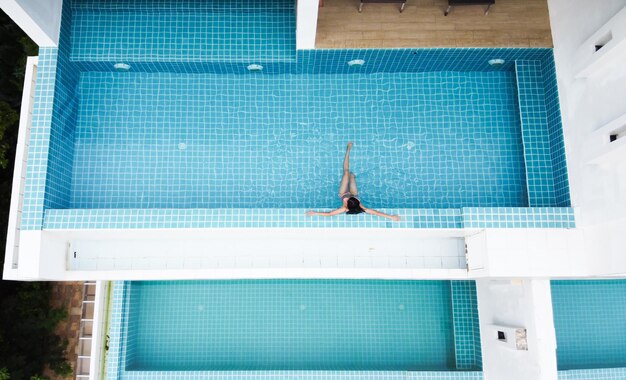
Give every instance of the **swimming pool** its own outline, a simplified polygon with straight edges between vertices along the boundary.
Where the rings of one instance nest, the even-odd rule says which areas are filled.
[[[26,177],[22,229],[278,227],[346,227],[347,217],[324,221],[303,217],[307,208],[336,208],[341,158],[346,142],[354,140],[353,164],[364,205],[402,215],[401,228],[573,227],[573,213],[569,206],[569,193],[553,59],[551,49],[430,49],[294,50],[295,13],[293,1],[255,2],[251,10],[230,9],[226,2],[184,1],[115,1],[69,0],[64,3],[59,48],[41,49],[36,98]],[[365,215],[351,218],[351,227],[394,227],[384,221]],[[250,72],[245,68],[251,63],[263,65],[262,72]],[[496,68],[487,63],[493,57],[506,61]],[[129,72],[114,71],[117,63],[128,64]],[[361,67],[346,64],[356,58],[366,62]]]
[[[75,135],[74,161],[69,208],[324,208],[336,205],[345,142],[355,141],[352,164],[363,200],[371,208],[456,208],[466,206],[528,206],[514,72],[456,72],[332,75],[236,75],[230,74],[216,75],[161,73],[91,73],[82,74],[78,88],[81,95]]]
[[[480,369],[480,350],[475,288],[472,281],[387,281],[365,280],[241,280],[237,281],[174,281],[118,283],[113,302],[123,310],[113,310],[114,316],[120,313],[121,319],[113,322],[112,331],[122,328],[120,337],[112,336],[112,351],[121,343],[120,372],[139,373],[149,371],[248,371],[252,370],[365,371],[440,371]]]
[[[268,73],[240,73],[235,65],[218,74],[212,66],[180,67],[136,64],[130,73],[109,72],[108,65],[79,66],[74,110],[59,111],[50,136],[50,151],[43,204],[48,228],[78,228],[85,222],[111,228],[122,215],[117,210],[162,210],[169,219],[179,218],[167,210],[280,210],[295,210],[301,216],[306,209],[336,207],[343,149],[347,141],[355,141],[352,162],[364,205],[375,208],[414,210],[427,209],[455,210],[474,207],[479,215],[513,215],[514,220],[556,222],[545,227],[570,226],[570,212],[535,208],[569,206],[567,179],[557,175],[565,159],[553,150],[563,146],[558,134],[536,120],[546,120],[546,108],[535,110],[537,102],[530,97],[545,80],[534,61],[515,60],[515,64],[494,70],[469,60],[461,65],[441,64],[446,71],[429,71],[431,55],[440,60],[450,54],[463,55],[453,49],[397,50],[391,51],[318,51],[304,53],[297,63],[270,67]],[[511,55],[548,54],[520,49],[461,49],[473,59],[492,54]],[[347,71],[343,58],[356,56],[376,60],[369,67]],[[44,216],[26,202],[29,212],[25,213],[24,227],[35,228]],[[214,218],[202,211],[196,211],[202,221]],[[536,207],[528,212],[503,207]],[[466,64],[476,64],[479,70],[473,71]],[[110,224],[94,221],[106,217]],[[406,217],[418,211],[404,211]]]
[[[551,281],[555,329],[557,341],[557,362],[559,370],[622,367],[626,367],[626,311],[626,280],[577,280],[573,281]]]

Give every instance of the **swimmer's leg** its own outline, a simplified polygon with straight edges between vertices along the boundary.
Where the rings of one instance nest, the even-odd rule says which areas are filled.
[[[349,161],[350,157],[350,151],[352,147],[352,142],[348,142],[343,164],[343,174],[339,190],[339,196],[343,195],[344,193],[348,192],[349,188],[350,176]]]
[[[355,174],[350,172],[349,177],[349,192],[354,195],[358,195],[358,191]]]

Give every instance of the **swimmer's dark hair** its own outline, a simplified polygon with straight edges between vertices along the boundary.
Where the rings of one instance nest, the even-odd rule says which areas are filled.
[[[347,202],[348,211],[345,213],[350,214],[357,214],[365,212],[365,211],[360,205],[360,201],[354,197],[350,197]]]

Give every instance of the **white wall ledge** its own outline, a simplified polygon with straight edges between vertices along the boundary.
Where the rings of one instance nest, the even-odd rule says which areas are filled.
[[[58,46],[61,22],[61,12],[63,0],[2,0],[0,3],[2,9],[35,43],[41,47],[54,47]]]
[[[626,56],[626,7],[625,7],[600,28],[581,45],[577,51],[575,57],[576,62],[580,62],[577,67],[575,78],[585,78],[596,75],[615,67],[623,67]],[[596,6],[602,6],[601,3]]]
[[[36,81],[36,76],[38,61],[38,57],[28,57],[26,63],[24,83],[22,98],[18,136],[12,186],[6,245],[4,267],[4,279],[18,279],[19,254],[20,244],[20,230],[22,210],[24,195],[24,189],[28,152],[28,143],[30,139],[30,133]]]
[[[586,160],[588,164],[618,164],[626,161],[626,114],[624,114],[592,132],[587,139],[588,143],[586,147],[587,151]],[[612,141],[611,136],[614,136],[614,141]]]

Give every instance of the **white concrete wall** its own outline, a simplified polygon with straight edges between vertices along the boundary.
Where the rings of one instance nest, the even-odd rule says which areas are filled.
[[[61,12],[63,0],[0,0],[0,8],[11,17],[16,24],[19,25],[30,38],[41,47],[51,47],[58,46],[61,20]]]
[[[587,251],[593,248],[594,241],[588,239],[586,232],[582,229],[488,229],[479,233],[466,237],[467,251],[470,276],[474,278],[497,277],[501,278],[516,277],[585,277],[591,275],[588,265]]]
[[[480,326],[484,376],[485,380],[557,380],[556,345],[556,338],[554,330],[550,288],[549,280],[491,280],[485,279],[476,281]],[[527,328],[528,351],[513,350],[497,340],[497,335],[490,325]]]
[[[297,0],[297,15],[296,38],[297,50],[308,49],[314,49],[315,47],[317,22],[319,6],[319,0]]]
[[[34,101],[36,73],[38,62],[38,57],[28,57],[26,63],[24,84],[23,88],[21,108],[13,178],[13,186],[11,192],[11,198],[7,232],[3,277],[7,279],[16,279],[18,274],[17,269],[19,261],[20,230],[26,171],[26,162],[28,154],[28,142],[30,138],[30,131]]]
[[[588,164],[588,152],[591,148],[592,132],[613,120],[626,113],[626,62],[613,62],[595,75],[577,79],[576,74],[580,71],[579,48],[626,5],[626,0],[604,0],[600,1],[578,0],[548,0],[557,73],[569,174],[572,203],[577,209],[577,225],[584,228],[588,242],[587,259],[591,275],[613,275],[626,274],[626,197],[626,152],[623,150],[602,165]]]
[[[131,230],[83,230],[23,231],[19,252],[19,266],[13,279],[76,280],[194,279],[283,278],[351,278],[374,279],[468,279],[468,273],[465,267],[464,241],[460,230],[436,230],[432,231],[409,229],[387,230],[349,229],[211,229]]]

